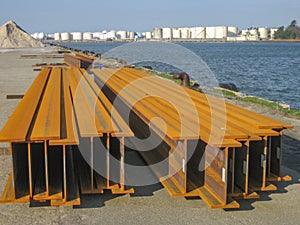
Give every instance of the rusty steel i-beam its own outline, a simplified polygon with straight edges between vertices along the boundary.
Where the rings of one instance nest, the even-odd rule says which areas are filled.
[[[148,135],[152,135],[161,142],[149,151],[139,151],[140,155],[149,166],[164,160],[168,162],[160,168],[153,171],[164,187],[171,196],[199,197],[212,208],[239,208],[238,198],[248,199],[259,198],[259,192],[276,190],[275,181],[291,180],[290,176],[283,176],[281,172],[282,142],[283,131],[293,127],[286,124],[225,102],[218,98],[183,87],[136,69],[91,69],[94,58],[81,54],[65,54],[65,65],[53,67],[49,65],[44,66],[0,133],[0,142],[10,142],[13,165],[13,169],[1,198],[0,203],[16,202],[49,201],[51,205],[80,205],[80,194],[101,194],[108,189],[114,194],[134,193],[134,189],[126,184],[127,171],[125,165],[125,160],[132,148],[144,150],[145,146],[153,146]],[[134,141],[136,136],[144,141],[142,146]],[[114,164],[116,158],[118,163]]]

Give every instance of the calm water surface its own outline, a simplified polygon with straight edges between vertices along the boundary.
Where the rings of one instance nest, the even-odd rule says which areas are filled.
[[[241,92],[261,97],[280,102],[284,102],[290,104],[292,108],[300,109],[300,43],[178,43],[182,46],[192,51],[202,59],[210,68],[219,82],[231,82],[236,84]],[[63,43],[63,45],[79,49],[92,51],[102,54],[123,44],[119,43],[110,42],[108,43]],[[170,72],[175,70],[172,66],[155,62],[148,62],[141,65],[150,65],[155,69],[164,72]],[[192,77],[201,83],[200,76],[194,75]],[[160,49],[156,49],[158,55]],[[174,57],[171,53],[169,57]]]

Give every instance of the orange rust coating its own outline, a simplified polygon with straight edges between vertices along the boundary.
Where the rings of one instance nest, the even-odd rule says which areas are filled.
[[[21,101],[3,128],[0,133],[0,142],[26,141],[27,137],[27,133],[30,128],[30,126],[40,99],[39,98],[43,92],[43,89],[45,85],[49,75],[50,69],[46,68],[48,69],[43,69],[26,93],[26,94]]]
[[[236,117],[243,121],[253,125],[255,125],[259,128],[272,129],[292,129],[293,126],[270,118],[266,116],[261,115],[234,105],[230,103],[226,103],[227,115],[228,116]],[[222,105],[222,100],[216,98],[190,89],[185,87],[182,87],[189,95],[193,100],[199,103],[206,104],[204,103],[208,102],[214,105],[212,106],[218,108]],[[170,82],[163,79],[156,78],[152,83],[159,84],[166,84],[165,88],[170,91],[174,91],[175,94],[177,90],[174,90],[174,86],[167,85]],[[147,76],[152,76],[148,74],[134,69],[128,69],[123,69],[129,72],[139,78]]]
[[[228,171],[228,148],[241,147],[244,140],[249,144],[252,141],[268,141],[267,137],[282,135],[282,129],[291,129],[291,126],[230,104],[216,98],[186,88],[182,88],[167,81],[134,69],[106,70],[92,70],[98,79],[106,85],[141,118],[144,123],[148,124],[152,122],[151,127],[170,147],[175,161],[169,161],[169,170],[179,170],[177,175],[161,181],[163,185],[172,196],[200,196],[211,208],[239,208],[238,204],[227,197],[227,175],[223,178],[223,169]],[[112,189],[113,194],[132,193],[132,190],[125,190],[124,180],[125,182],[124,159],[125,155],[124,142],[124,137],[133,136],[132,131],[117,111],[113,112],[115,108],[86,71],[77,67],[70,68],[44,68],[38,76],[3,129],[0,134],[0,141],[19,142],[28,142],[28,152],[30,152],[30,143],[44,142],[45,161],[48,156],[48,146],[56,145],[63,148],[63,189],[55,196],[49,196],[48,167],[46,162],[46,191],[39,195],[35,195],[35,200],[51,200],[51,205],[70,205],[79,204],[80,197],[71,202],[66,201],[67,191],[67,157],[67,145],[78,145],[80,138],[87,138],[100,137],[105,133],[108,138],[107,142],[109,146],[109,137],[121,137],[120,145],[121,161],[120,159],[121,177],[118,187]],[[184,161],[187,157],[188,147],[187,140],[200,140],[211,146],[219,148],[217,157],[205,171],[205,185],[188,193],[186,187],[188,182],[186,173],[187,167]],[[11,176],[0,202],[7,202],[30,201],[28,197],[17,199],[13,192],[13,177]],[[267,175],[264,165],[264,179],[263,186],[264,190],[271,190],[265,186]],[[94,186],[93,165],[90,169],[92,175],[91,186]],[[185,143],[179,150],[175,149],[178,142]],[[157,117],[163,118],[164,123],[152,119]],[[30,183],[30,196],[32,196],[32,184]],[[175,100],[169,103],[170,96]],[[154,159],[159,153],[155,150]],[[212,157],[207,153],[205,158]],[[27,161],[31,164],[31,158]],[[164,132],[166,124],[166,135]],[[28,179],[32,180],[30,174]],[[101,189],[97,189],[95,193]]]
[[[179,94],[183,92],[183,91],[187,93],[187,96],[191,98],[195,102],[196,106],[200,106],[202,111],[206,109],[211,107],[214,111],[224,113],[223,105],[223,101],[214,97],[195,91],[185,87],[178,87],[178,85],[174,85],[170,82],[138,70],[125,68],[121,70],[111,69],[107,69],[102,73],[107,73],[109,76],[113,75],[118,77],[129,83],[146,77],[147,79],[143,88],[156,88],[157,91],[163,92],[167,94],[171,94],[177,99],[179,100],[183,98]],[[245,125],[250,125],[258,128],[273,129],[289,129],[294,128],[290,125],[253,112],[231,104],[229,103],[225,103],[226,117],[229,121],[233,120],[235,124],[238,121],[242,122]],[[161,89],[162,85],[165,88]],[[91,71],[97,71],[96,69]],[[181,104],[184,104],[183,100]]]
[[[212,134],[222,140],[222,130],[215,129],[211,132],[211,124],[205,120],[200,121],[200,125],[203,124],[203,125],[200,129],[200,136],[199,133],[199,124],[195,123],[194,120],[198,115],[194,113],[190,113],[182,107],[181,113],[183,114],[184,120],[187,123],[182,123],[182,121],[178,120],[178,116],[176,112],[169,107],[158,98],[150,98],[150,94],[144,92],[138,89],[142,89],[149,84],[147,83],[140,87],[132,85],[130,82],[127,88],[122,80],[118,79],[113,75],[109,74],[105,74],[107,71],[94,71],[96,76],[105,81],[106,80],[105,84],[109,85],[114,89],[118,96],[128,103],[129,107],[133,109],[147,124],[154,117],[160,117],[166,122],[167,126],[167,135],[172,139],[178,140],[186,138],[191,139],[195,139],[204,138],[208,144],[209,140],[210,134]],[[155,124],[158,131],[164,129],[164,125],[160,123]],[[186,104],[184,108],[188,109],[188,107],[194,107],[190,104]],[[249,136],[242,134],[239,138],[246,138]],[[231,144],[236,145],[235,141],[233,139]],[[184,128],[184,132],[181,131],[182,125]],[[180,102],[180,104],[185,104],[185,102]],[[209,143],[212,144],[221,144],[219,143]],[[229,140],[225,143],[228,144]]]
[[[236,106],[233,110],[231,104],[224,103],[220,100],[210,96],[205,95],[187,88],[182,89],[193,102],[194,106],[189,104],[185,100],[186,96],[182,96],[179,86],[172,83],[140,71],[133,69],[109,69],[101,70],[95,69],[91,71],[106,85],[107,85],[131,107],[142,118],[148,123],[153,117],[157,116],[163,119],[167,123],[168,131],[167,135],[174,139],[183,138],[196,138],[198,133],[192,133],[198,129],[192,128],[196,126],[195,118],[199,115],[200,129],[199,137],[207,143],[210,141],[210,136],[221,136],[223,131],[225,139],[244,140],[259,140],[259,137],[270,136],[278,136],[279,132],[274,131],[271,129],[278,129],[293,128],[291,126],[243,109]],[[176,105],[180,110],[185,118],[184,124],[174,116],[173,109],[164,104],[161,98],[168,98],[170,95],[180,103]],[[181,126],[186,126],[185,134],[181,135],[180,130]],[[154,93],[159,93],[157,98],[154,96],[151,101],[149,98]],[[189,109],[195,107],[197,115]],[[216,143],[223,147],[222,143]],[[177,130],[173,130],[174,126]],[[162,129],[160,126],[158,130]]]
[[[103,105],[107,111],[110,115],[113,123],[113,127],[117,129],[112,134],[113,137],[132,136],[133,136],[133,133],[129,127],[120,115],[113,106],[112,104],[97,85],[96,84],[88,72],[84,69],[80,69],[81,73],[78,73],[79,77],[85,79],[81,79],[82,82],[86,83],[86,85],[90,85],[90,87],[95,93],[99,100]]]
[[[30,137],[30,140],[43,140],[60,139],[60,117],[61,111],[60,113],[61,105],[60,107],[61,101],[61,69],[57,68],[53,68],[51,72],[47,86],[40,106],[36,120],[34,124],[33,130]]]
[[[65,109],[65,114],[64,119],[65,117],[66,129],[65,127],[66,132],[65,137],[61,137],[61,139],[59,140],[52,140],[48,143],[51,145],[63,145],[61,144],[68,145],[77,145],[79,144],[78,133],[76,126],[76,124],[75,115],[70,92],[67,74],[67,69],[63,69],[62,72],[62,92]]]

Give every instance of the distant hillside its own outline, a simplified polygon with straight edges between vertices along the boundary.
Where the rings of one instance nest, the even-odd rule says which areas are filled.
[[[30,36],[30,35],[21,28],[14,22],[12,21],[7,22],[7,23],[0,27],[0,48],[26,48],[39,47],[43,47],[43,44]]]

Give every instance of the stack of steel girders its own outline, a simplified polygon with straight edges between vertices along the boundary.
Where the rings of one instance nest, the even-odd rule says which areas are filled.
[[[186,88],[182,87],[163,79],[148,74],[135,69],[126,68],[118,70],[114,69],[101,70],[97,69],[91,70],[97,83],[112,102],[119,102],[115,106],[121,115],[126,118],[122,109],[126,108],[131,111],[131,118],[133,122],[128,122],[135,135],[147,139],[149,134],[148,129],[160,138],[162,144],[154,147],[150,152],[139,152],[150,165],[167,158],[169,163],[159,171],[155,172],[171,196],[199,196],[212,208],[236,208],[240,206],[233,198],[259,198],[257,191],[265,191],[276,190],[276,186],[268,182],[276,180],[290,180],[290,176],[281,177],[282,130],[291,129],[292,126],[238,107],[211,96]],[[163,122],[150,123],[156,117],[161,118]]]
[[[10,142],[13,165],[13,170],[10,176],[0,202],[7,202],[51,201],[51,205],[80,205],[80,194],[103,193],[103,190],[108,189],[117,194],[133,193],[133,189],[125,187],[125,173],[123,169],[124,159],[124,143],[126,138],[133,135],[130,129],[118,114],[114,112],[114,117],[111,116],[112,105],[102,93],[94,91],[81,76],[81,71],[77,68],[44,68],[37,77],[0,133],[0,142]],[[113,171],[111,169],[111,154],[118,159]],[[114,179],[110,179],[111,171],[114,173]]]

